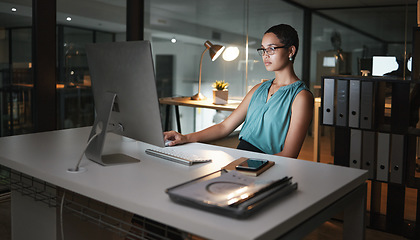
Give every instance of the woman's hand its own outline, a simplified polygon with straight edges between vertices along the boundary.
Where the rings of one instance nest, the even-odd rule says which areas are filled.
[[[184,135],[175,131],[167,131],[169,132],[164,132],[164,139],[166,143],[166,141],[170,141],[168,144],[168,146],[172,146],[182,144],[187,143],[187,137]]]

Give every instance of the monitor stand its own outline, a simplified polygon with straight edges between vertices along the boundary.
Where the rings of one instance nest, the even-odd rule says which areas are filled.
[[[106,136],[109,131],[113,131],[117,128],[122,132],[122,126],[111,126],[110,130],[109,122],[114,104],[115,100],[117,96],[115,93],[107,93],[102,100],[102,109],[96,109],[97,113],[97,116],[93,125],[89,138],[90,142],[86,149],[85,154],[87,158],[99,164],[104,166],[122,164],[139,162],[140,160],[121,153],[112,154],[106,155],[102,155],[103,150]]]

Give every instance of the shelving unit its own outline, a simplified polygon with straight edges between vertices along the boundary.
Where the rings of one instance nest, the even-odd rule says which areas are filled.
[[[410,238],[419,238],[420,232],[420,178],[416,177],[417,143],[417,138],[420,134],[420,129],[416,128],[419,118],[420,94],[420,81],[402,80],[398,78],[384,77],[338,76],[326,76],[322,78],[321,97],[321,124],[334,127],[334,164],[349,167],[365,169],[369,171],[370,191],[370,206],[368,226]],[[405,200],[407,187],[417,190],[416,209],[416,218],[414,222],[404,218]],[[380,213],[381,205],[386,204],[386,214]],[[382,186],[385,182],[387,188],[386,192],[382,192]],[[386,202],[382,196],[386,193]]]

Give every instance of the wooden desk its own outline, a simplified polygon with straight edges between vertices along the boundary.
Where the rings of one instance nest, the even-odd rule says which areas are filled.
[[[178,132],[181,132],[181,128],[179,112],[179,106],[184,106],[196,108],[205,108],[217,110],[228,111],[234,111],[239,105],[241,101],[239,100],[229,100],[227,105],[217,105],[213,103],[211,98],[204,100],[193,100],[189,97],[168,97],[166,98],[159,98],[159,104],[166,105],[165,122],[165,131],[170,130],[169,125],[170,107],[173,106],[175,107],[176,120],[177,124],[177,128]]]
[[[212,103],[212,99],[200,100],[191,100],[190,97],[168,97],[166,98],[159,98],[159,104],[166,105],[165,122],[165,127],[164,131],[169,131],[169,125],[170,107],[173,105],[175,109],[177,128],[178,132],[181,132],[181,128],[179,112],[179,106],[184,106],[197,108],[198,107],[218,110],[227,111],[234,111],[238,107],[242,100],[229,100],[228,104],[224,105],[217,105]],[[314,139],[313,150],[314,148],[313,161],[316,162],[320,162],[319,129],[320,125],[319,118],[319,111],[321,103],[321,98],[314,98],[314,110],[313,133]]]
[[[344,212],[344,239],[364,239],[367,171],[363,170],[257,153],[199,143],[186,144],[172,148],[214,158],[212,162],[190,166],[186,166],[147,155],[144,150],[153,146],[144,143],[124,140],[120,137],[112,134],[107,139],[106,152],[121,151],[126,154],[141,159],[138,163],[104,167],[85,159],[81,165],[87,171],[80,173],[70,173],[66,170],[75,166],[86,144],[90,131],[89,127],[0,138],[0,164],[35,178],[126,211],[137,214],[169,226],[210,239],[300,239],[311,232],[322,223],[339,213]],[[248,157],[265,158],[276,164],[257,178],[263,180],[277,179],[283,176],[293,176],[293,181],[298,182],[298,189],[293,193],[277,200],[255,215],[247,219],[238,220],[177,204],[171,201],[165,192],[165,189],[218,170],[238,157]],[[53,207],[42,209],[36,204],[45,204],[18,193],[12,193],[12,234],[15,240],[24,239],[57,239],[56,222],[59,218],[59,212]],[[73,229],[64,221],[64,234],[83,231],[78,228]],[[44,185],[37,186],[42,189]]]

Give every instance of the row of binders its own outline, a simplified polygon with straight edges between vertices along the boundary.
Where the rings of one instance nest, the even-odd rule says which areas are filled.
[[[405,139],[404,135],[368,131],[357,129],[351,129],[350,138],[350,159],[349,166],[355,168],[368,169],[369,179],[400,184],[402,184],[403,179],[404,157],[404,145]]]
[[[365,129],[372,129],[373,125],[374,87],[374,83],[370,81],[350,80],[344,80],[329,78],[324,78],[323,85],[323,124]]]

